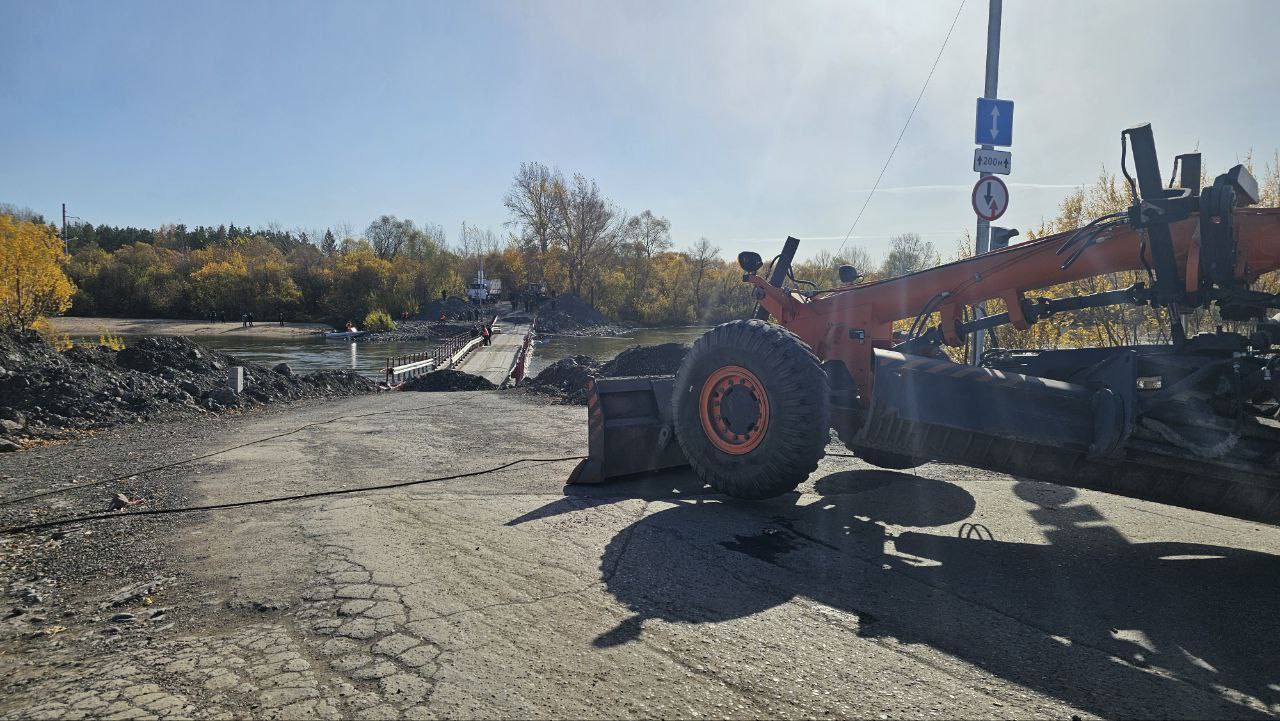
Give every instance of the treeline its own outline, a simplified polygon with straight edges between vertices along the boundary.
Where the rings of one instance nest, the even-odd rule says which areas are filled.
[[[710,323],[746,316],[754,304],[735,261],[721,257],[721,249],[705,238],[677,247],[669,220],[648,210],[633,214],[615,203],[581,173],[568,176],[541,163],[521,164],[503,201],[509,217],[501,234],[465,222],[452,242],[441,226],[383,215],[358,233],[347,227],[313,230],[270,227],[165,225],[154,229],[78,223],[67,226],[64,268],[75,288],[68,314],[87,316],[234,319],[247,312],[261,319],[313,320],[337,323],[379,312],[417,316],[442,293],[462,296],[466,283],[482,267],[487,277],[500,279],[508,292],[539,282],[555,294],[576,294],[609,317],[648,325]],[[796,265],[797,276],[836,285],[835,268],[851,262],[869,277],[899,274],[931,266],[939,260],[932,245],[911,234],[894,237],[884,262],[874,262],[862,248],[847,248],[839,258],[823,251]],[[27,209],[9,208],[8,213],[40,224],[44,220]]]
[[[374,237],[388,227],[413,237],[392,255],[381,255],[366,237],[335,239],[331,230],[319,239],[296,233],[231,227],[187,229],[172,225],[141,234],[137,229],[79,226],[68,230],[72,252],[65,269],[76,287],[70,314],[92,316],[188,318],[235,318],[246,312],[263,319],[316,320],[358,319],[375,310],[416,313],[421,303],[442,289],[458,290],[457,258],[409,222],[385,216],[371,224],[365,235]],[[110,250],[97,242],[104,238],[121,242]]]
[[[488,278],[500,278],[508,291],[542,281],[551,292],[577,294],[611,318],[647,324],[714,322],[746,316],[753,304],[736,263],[705,237],[676,247],[670,221],[648,209],[634,215],[605,196],[595,182],[578,173],[570,176],[541,163],[524,163],[518,169],[502,202],[509,215],[501,233],[464,223],[452,243],[441,226],[383,215],[358,233],[345,226],[323,230],[173,225],[147,229],[79,223],[67,228],[68,257],[58,260],[75,287],[68,313],[91,316],[195,318],[235,318],[248,311],[263,319],[341,321],[379,312],[416,315],[441,294],[462,295],[466,283],[482,266]],[[1000,345],[1007,347],[1049,347],[1158,341],[1162,325],[1145,309],[1118,307],[1068,313],[1023,332],[1000,329]],[[847,262],[869,279],[892,277],[934,266],[944,259],[937,248],[913,233],[891,237],[886,255],[878,260],[859,247],[843,248],[838,256],[822,251],[795,264],[795,276],[823,288],[838,285],[836,269]],[[1105,171],[1097,182],[1066,197],[1057,217],[1024,234],[1029,238],[1076,227],[1128,204],[1127,192]],[[1049,290],[1050,295],[1088,293],[1127,285],[1138,279],[1132,274],[1112,274]],[[1280,204],[1280,160],[1278,156],[1262,176],[1263,206]],[[28,209],[0,204],[0,214],[57,231]],[[959,238],[948,261],[972,254],[970,239]]]
[[[357,233],[348,228],[288,231],[277,227],[198,226],[168,225],[153,229],[79,223],[68,226],[66,272],[76,287],[68,314],[91,316],[184,318],[236,318],[247,311],[262,319],[341,321],[384,310],[393,317],[418,314],[440,294],[462,295],[467,281],[481,268],[510,292],[538,282],[556,294],[575,293],[611,318],[650,324],[710,323],[747,314],[752,304],[736,263],[720,258],[720,249],[704,238],[678,249],[672,239],[670,222],[648,210],[632,215],[605,197],[594,182],[579,174],[568,178],[540,163],[522,164],[504,201],[510,216],[502,234],[465,223],[451,243],[441,226],[384,215]]]

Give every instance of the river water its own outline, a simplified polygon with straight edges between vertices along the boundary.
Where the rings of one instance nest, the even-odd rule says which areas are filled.
[[[626,348],[637,345],[654,345],[671,342],[690,343],[705,333],[708,329],[704,327],[691,326],[670,328],[646,328],[630,330],[626,335],[618,336],[575,337],[571,336],[549,336],[535,343],[534,355],[529,367],[529,374],[533,375],[552,363],[562,358],[574,355],[587,355],[598,361],[610,360]]]
[[[236,337],[202,336],[192,338],[202,345],[252,362],[270,366],[286,361],[297,372],[331,369],[353,370],[379,379],[389,357],[425,351],[431,345],[426,342],[364,342],[358,343],[327,341],[321,338],[263,339]],[[527,374],[533,375],[557,360],[572,355],[588,355],[599,361],[611,359],[626,348],[635,345],[652,345],[675,341],[689,344],[707,329],[699,327],[634,329],[623,336],[582,337],[564,336],[549,336],[536,342]],[[96,343],[97,335],[74,340]]]

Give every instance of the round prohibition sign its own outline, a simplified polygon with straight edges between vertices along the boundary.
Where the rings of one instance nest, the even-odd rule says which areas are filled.
[[[972,194],[972,207],[979,218],[988,221],[993,221],[1001,217],[1008,208],[1009,200],[1009,191],[1004,182],[995,176],[982,177],[975,185]]]

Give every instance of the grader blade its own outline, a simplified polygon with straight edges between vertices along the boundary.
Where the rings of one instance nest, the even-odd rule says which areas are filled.
[[[592,378],[588,384],[588,458],[580,462],[569,479],[569,484],[596,484],[608,479],[659,470],[687,466],[688,462],[673,435],[670,401],[673,377]]]
[[[876,350],[875,393],[856,443],[862,447],[1011,474],[1017,477],[1091,489],[1269,523],[1280,523],[1280,422],[1266,417],[1217,418],[1207,404],[1197,405],[1196,396],[1205,394],[1191,386],[1175,401],[1156,406],[1158,391],[1136,392],[1136,366],[1157,364],[1159,357],[1138,357],[1134,351],[1113,348],[1108,362],[1096,364],[1072,382]]]

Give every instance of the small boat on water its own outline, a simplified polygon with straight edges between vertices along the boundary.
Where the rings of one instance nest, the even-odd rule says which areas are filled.
[[[354,340],[368,335],[368,331],[361,331],[354,329],[344,331],[339,331],[325,332],[324,336],[326,340]]]

